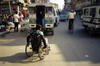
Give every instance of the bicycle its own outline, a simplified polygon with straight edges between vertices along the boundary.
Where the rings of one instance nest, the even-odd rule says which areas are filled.
[[[74,27],[73,22],[70,22],[70,26],[69,24],[70,28],[69,30],[71,34],[73,34],[73,29]]]
[[[30,40],[28,44],[26,45],[25,50],[26,55],[29,57],[33,56],[35,53],[36,52],[39,52],[37,53],[39,58],[42,60],[46,57],[47,54],[48,56],[50,48],[48,45],[47,50],[48,51],[45,51],[43,42],[41,41],[40,36],[37,37],[33,37],[33,39],[36,39],[38,41],[37,44],[33,45],[35,46],[33,49],[32,44],[32,37]],[[34,50],[34,48],[35,48],[35,49]],[[37,50],[38,50],[39,51],[37,51]]]

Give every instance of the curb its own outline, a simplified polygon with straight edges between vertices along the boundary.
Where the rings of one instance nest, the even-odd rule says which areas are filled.
[[[1,32],[0,35],[1,36],[5,35],[10,33],[10,31],[4,31],[6,32]]]
[[[0,36],[2,36],[10,33],[14,30],[8,30],[10,31],[0,32]],[[26,21],[28,22],[20,23],[21,27],[21,28],[28,24],[30,22]],[[20,28],[19,27],[19,29],[20,29]]]

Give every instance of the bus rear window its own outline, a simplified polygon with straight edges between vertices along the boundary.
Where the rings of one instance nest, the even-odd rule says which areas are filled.
[[[36,7],[29,7],[29,13],[32,14],[36,13]]]
[[[52,13],[52,7],[46,7],[45,12],[48,13]]]
[[[96,14],[96,8],[90,8],[90,16],[92,16]]]
[[[84,9],[84,15],[88,15],[88,9]]]

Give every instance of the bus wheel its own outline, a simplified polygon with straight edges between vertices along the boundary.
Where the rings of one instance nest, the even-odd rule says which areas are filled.
[[[89,34],[91,37],[94,33],[93,34],[93,29],[89,28]]]

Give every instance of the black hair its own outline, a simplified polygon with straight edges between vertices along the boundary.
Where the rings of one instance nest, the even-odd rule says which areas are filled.
[[[38,30],[43,27],[39,24],[36,25],[36,30]]]
[[[16,10],[15,14],[19,13],[17,12]]]

